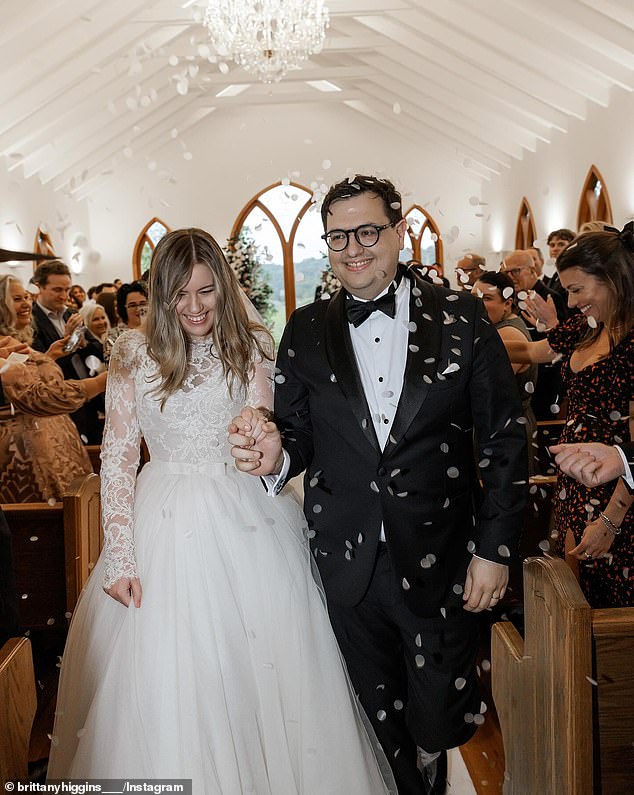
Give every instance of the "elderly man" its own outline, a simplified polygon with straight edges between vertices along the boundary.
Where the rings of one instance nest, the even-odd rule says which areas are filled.
[[[485,271],[486,259],[482,256],[475,253],[468,253],[456,263],[456,270],[460,286],[464,289],[470,291],[475,283]]]
[[[529,294],[532,290],[541,298],[554,306],[559,323],[567,319],[567,310],[561,296],[551,290],[540,280],[531,254],[524,250],[514,250],[504,258],[500,270],[509,275],[513,282],[517,294],[521,301],[524,293]],[[538,379],[532,402],[533,409],[538,420],[552,420],[563,395],[563,386],[560,370],[560,364],[540,364],[538,370]],[[535,341],[546,338],[544,331],[530,328],[531,338]]]

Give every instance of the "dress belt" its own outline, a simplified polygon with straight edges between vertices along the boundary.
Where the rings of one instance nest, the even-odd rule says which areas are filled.
[[[231,463],[219,462],[210,462],[196,463],[173,461],[166,461],[153,459],[144,465],[143,470],[150,468],[161,472],[179,475],[186,475],[199,474],[212,477],[223,476],[236,472],[235,466]]]

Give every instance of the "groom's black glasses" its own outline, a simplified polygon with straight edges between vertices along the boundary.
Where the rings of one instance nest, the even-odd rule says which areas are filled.
[[[350,234],[354,234],[355,239],[360,246],[367,247],[373,247],[379,240],[380,232],[389,227],[393,227],[397,222],[391,222],[383,225],[369,224],[365,224],[353,229],[347,230],[336,229],[322,235],[320,235],[330,249],[337,252],[342,251],[348,247]]]

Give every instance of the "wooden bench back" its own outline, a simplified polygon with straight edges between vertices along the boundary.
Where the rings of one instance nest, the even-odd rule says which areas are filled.
[[[92,473],[74,480],[65,493],[63,502],[65,533],[66,586],[67,608],[69,612],[73,611],[80,593],[97,561],[103,544],[103,533],[101,523],[100,480],[99,475]]]
[[[37,704],[33,664],[30,641],[26,638],[11,638],[0,650],[0,785],[11,779],[28,779],[28,755],[29,741]]]
[[[634,790],[634,754],[632,724],[634,713],[631,652],[634,639],[634,607],[593,612],[584,597],[574,576],[563,560],[543,557],[527,560],[524,569],[525,638],[509,622],[494,624],[492,638],[492,675],[493,693],[503,735],[506,763],[504,795],[531,795],[535,793],[556,793],[560,795],[630,795]]]
[[[18,612],[20,625],[25,628],[41,630],[56,629],[66,626],[66,593],[64,575],[65,560],[64,543],[64,520],[62,503],[18,503],[1,505],[11,533],[13,561],[16,588],[18,596]]]

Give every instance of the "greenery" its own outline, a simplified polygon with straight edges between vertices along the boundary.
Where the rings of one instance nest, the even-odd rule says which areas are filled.
[[[262,260],[267,255],[260,252],[249,229],[244,226],[238,237],[229,239],[225,251],[227,261],[234,271],[246,295],[253,304],[265,323],[270,326],[274,319],[275,312],[272,300],[274,290],[265,271]]]

